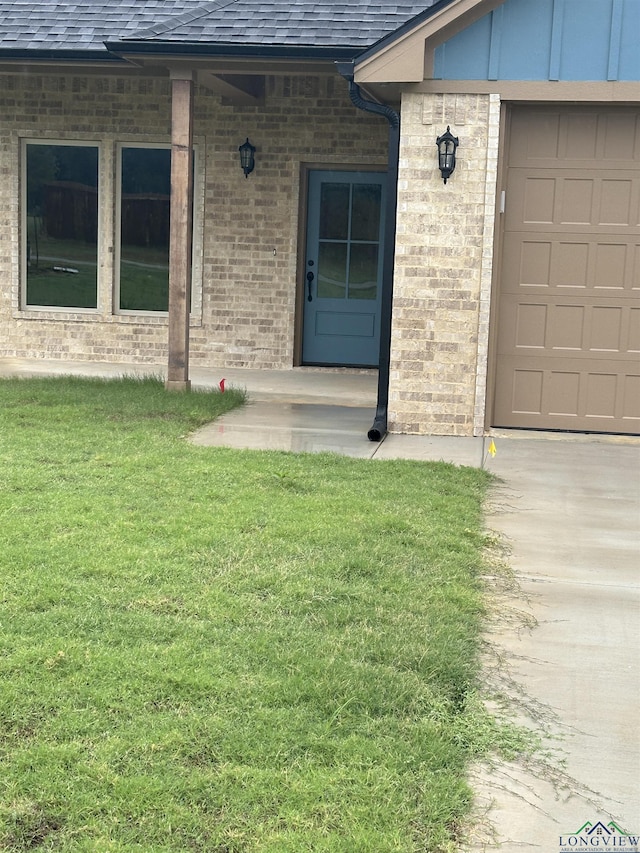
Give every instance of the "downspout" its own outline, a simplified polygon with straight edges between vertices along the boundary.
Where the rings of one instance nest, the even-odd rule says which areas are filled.
[[[356,107],[365,111],[384,116],[389,123],[388,168],[388,182],[386,199],[381,305],[379,371],[378,377],[377,406],[373,424],[367,433],[369,440],[379,442],[386,436],[388,427],[388,411],[393,290],[397,202],[398,167],[400,138],[400,115],[390,106],[364,99],[359,86],[354,81],[354,62],[336,62],[337,70],[348,82],[350,99]]]

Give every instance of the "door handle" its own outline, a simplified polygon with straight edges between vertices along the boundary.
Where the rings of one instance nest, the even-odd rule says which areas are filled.
[[[312,284],[314,280],[314,274],[312,271],[308,271],[306,276],[308,285],[308,294],[307,298],[310,303],[313,299],[312,292]]]

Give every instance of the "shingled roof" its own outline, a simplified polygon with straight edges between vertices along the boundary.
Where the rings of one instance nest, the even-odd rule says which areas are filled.
[[[413,18],[443,0],[403,0],[399,3],[380,0],[350,0],[349,4],[328,0],[214,0],[96,0],[0,0],[0,54],[41,52],[54,53],[106,54],[105,42],[164,43],[174,45],[227,45],[269,47],[352,48],[357,53],[400,28]]]

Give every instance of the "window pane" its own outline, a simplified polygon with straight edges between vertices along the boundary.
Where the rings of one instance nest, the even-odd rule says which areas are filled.
[[[375,185],[355,184],[353,188],[353,202],[351,238],[356,240],[379,241],[379,234],[381,203],[381,185]]]
[[[122,148],[121,155],[121,234],[120,257],[120,310],[168,311],[170,180],[170,149]]]
[[[322,183],[321,190],[320,219],[320,226],[319,235],[320,239],[348,239],[349,217],[349,204],[350,188],[348,184],[340,183]]]
[[[349,280],[349,299],[376,299],[377,293],[378,263],[378,244],[351,244]]]
[[[27,144],[26,149],[26,211],[27,251],[26,305],[97,308],[98,161],[98,148],[93,146]]]
[[[346,275],[347,245],[343,243],[334,243],[326,242],[319,245],[318,282],[317,297],[322,298],[346,298]]]

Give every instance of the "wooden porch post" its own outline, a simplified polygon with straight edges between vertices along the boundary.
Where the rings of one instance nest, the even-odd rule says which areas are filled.
[[[190,389],[189,368],[189,323],[191,278],[193,187],[193,84],[192,73],[188,71],[171,71],[172,114],[169,273],[168,327],[168,371],[166,385],[167,390],[185,391]]]

